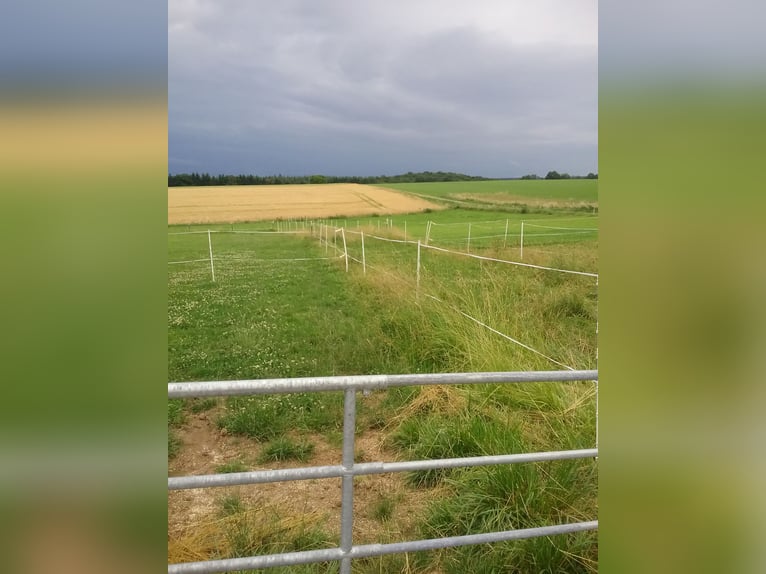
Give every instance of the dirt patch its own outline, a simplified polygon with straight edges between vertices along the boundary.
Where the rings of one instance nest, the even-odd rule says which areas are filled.
[[[222,552],[233,523],[222,511],[227,500],[237,499],[240,515],[245,515],[264,531],[264,537],[282,531],[287,537],[301,530],[319,527],[333,539],[340,535],[341,484],[339,478],[220,488],[173,491],[168,494],[168,557],[170,562],[177,562],[209,559]],[[249,470],[334,465],[341,464],[341,449],[321,435],[314,434],[302,437],[315,445],[313,456],[306,462],[293,461],[265,464],[257,463],[263,444],[251,439],[224,434],[215,423],[221,412],[220,408],[202,413],[188,415],[186,424],[177,433],[183,444],[179,453],[169,464],[169,475],[174,476],[216,473],[220,466],[234,461],[241,462]],[[354,543],[391,542],[417,538],[415,527],[427,504],[438,493],[436,489],[409,489],[401,473],[355,477],[354,500]],[[382,430],[367,430],[356,437],[356,462],[396,460],[396,454],[386,446]]]
[[[431,209],[436,210],[444,208],[425,200],[392,190],[357,184],[335,184],[306,185],[247,186],[168,187],[168,224],[193,223],[231,223],[235,222],[307,217],[311,218],[381,214],[413,213]]]

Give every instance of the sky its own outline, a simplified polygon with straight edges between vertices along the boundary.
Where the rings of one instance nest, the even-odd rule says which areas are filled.
[[[461,0],[281,0],[277,2],[242,0],[168,0],[168,160],[170,173],[193,172],[304,175],[376,175],[423,171],[453,171],[489,177],[517,177],[532,173],[545,175],[550,169],[581,176],[598,170],[598,0],[484,0],[472,2]]]

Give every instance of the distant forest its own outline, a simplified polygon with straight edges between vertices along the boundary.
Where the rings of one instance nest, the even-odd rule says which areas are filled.
[[[272,175],[268,176],[248,175],[220,175],[214,176],[207,173],[185,173],[168,175],[168,187],[190,186],[262,185],[341,183],[351,183],[366,184],[389,183],[437,182],[454,181],[476,181],[496,179],[450,172],[435,172],[425,171],[416,173],[408,172],[404,174],[389,176],[384,175],[364,177],[354,176],[336,176],[316,175],[300,176]],[[539,178],[535,175],[526,175],[519,179],[573,179],[582,177],[550,172],[545,178]],[[596,174],[589,174],[583,178],[597,178]]]
[[[366,177],[354,176],[337,176],[315,175],[300,176],[272,175],[268,176],[248,175],[219,175],[215,176],[205,173],[185,173],[168,176],[168,186],[211,186],[234,185],[261,185],[339,183],[355,183],[364,184],[387,183],[432,182],[487,180],[487,178],[450,172],[434,172],[426,171],[417,173],[409,172],[405,174],[390,176],[370,176]]]

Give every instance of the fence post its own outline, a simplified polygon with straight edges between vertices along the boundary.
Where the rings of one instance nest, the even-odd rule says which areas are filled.
[[[215,282],[215,276],[213,259],[213,255],[211,235],[211,232],[208,228],[208,233],[209,253],[211,269],[212,281]]]
[[[521,222],[520,243],[520,259],[523,259],[523,254],[524,234],[524,221]]]
[[[361,240],[362,258],[363,270],[363,274],[366,274],[366,261],[365,252],[364,237],[364,233],[360,231],[361,235]]]
[[[595,382],[595,434],[596,432],[595,441],[596,449],[598,449],[599,443],[599,402],[598,379],[593,382]],[[596,278],[596,369],[598,369],[599,346],[598,343],[599,323],[598,318],[598,275]]]
[[[349,262],[347,247],[345,235],[345,230],[346,229],[342,228],[340,229],[341,233],[343,242],[344,249],[345,263],[346,272],[348,272],[349,265],[348,260]]]
[[[429,239],[431,226],[432,222],[429,220],[427,223],[426,233],[425,238],[424,245],[428,245],[429,243]]]
[[[509,219],[506,219],[506,222],[504,236],[503,248],[505,249],[507,244],[507,238],[509,223]]]
[[[468,229],[467,246],[467,253],[470,253],[470,249],[471,231],[471,224],[469,221],[468,225]]]
[[[417,248],[417,257],[416,280],[416,296],[419,297],[420,283],[420,273],[421,251],[421,243],[418,239]]]
[[[353,468],[354,464],[355,438],[356,394],[354,389],[346,389],[344,393],[344,413],[342,459],[343,474],[342,479],[341,534],[340,549],[346,555],[350,553],[353,543],[352,539],[353,523]],[[340,562],[340,574],[351,574],[351,560],[350,556],[344,556]]]

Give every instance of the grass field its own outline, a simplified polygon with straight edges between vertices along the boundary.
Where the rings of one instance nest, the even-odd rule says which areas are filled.
[[[347,274],[336,243],[322,246],[316,236],[213,233],[217,282],[211,282],[209,262],[169,265],[169,379],[198,380],[341,374],[553,369],[560,367],[465,318],[457,309],[573,368],[596,368],[596,288],[594,279],[494,263],[433,251],[422,251],[420,296],[415,290],[416,246],[374,240],[369,235],[402,238],[406,220],[408,238],[423,238],[429,220],[446,233],[433,241],[459,240],[468,222],[496,219],[518,231],[523,214],[455,209],[404,216],[338,219],[331,225],[345,228],[349,255],[361,261],[361,235],[352,232],[365,231],[366,274],[353,258]],[[359,398],[357,460],[415,459],[593,447],[596,436],[593,383],[403,388]],[[360,478],[355,505],[355,542],[389,542],[592,519],[596,514],[596,463],[590,459],[521,465]],[[336,464],[340,460],[341,398],[336,392],[222,400],[169,401],[169,469],[172,474],[197,474],[300,464]],[[321,480],[293,484],[175,492],[169,497],[169,561],[183,561],[337,545],[339,481]],[[559,537],[427,553],[354,561],[354,572],[596,571],[597,553],[595,532]],[[595,271],[597,238],[574,234],[577,240],[540,243],[538,250],[525,248],[524,262]],[[169,260],[204,259],[208,253],[207,234],[169,235]],[[472,248],[492,257],[518,259],[518,246],[496,237]],[[312,229],[306,221],[262,222],[234,227],[241,230]],[[598,218],[579,220],[549,214],[543,221],[563,227],[590,227]],[[282,572],[335,572],[337,565],[316,565]],[[201,230],[209,226],[172,226],[170,232]],[[210,225],[211,230],[231,231],[231,225]]]
[[[383,233],[401,239],[426,241],[427,234],[429,244],[462,251],[470,250],[515,248],[516,252],[507,252],[516,257],[520,256],[522,221],[524,225],[524,248],[528,257],[531,253],[543,254],[546,250],[554,254],[560,251],[548,249],[556,245],[588,243],[595,253],[598,241],[598,216],[587,215],[511,213],[503,211],[458,209],[379,217],[338,217],[319,221],[333,228],[341,227],[352,232],[363,230],[367,233],[378,234]],[[177,231],[207,230],[220,231],[309,231],[312,225],[307,219],[230,224],[188,225],[168,228]],[[198,237],[193,251],[184,251],[183,245],[190,246],[191,242],[170,236],[175,255],[193,259],[206,255],[201,248],[207,248],[207,237]]]

